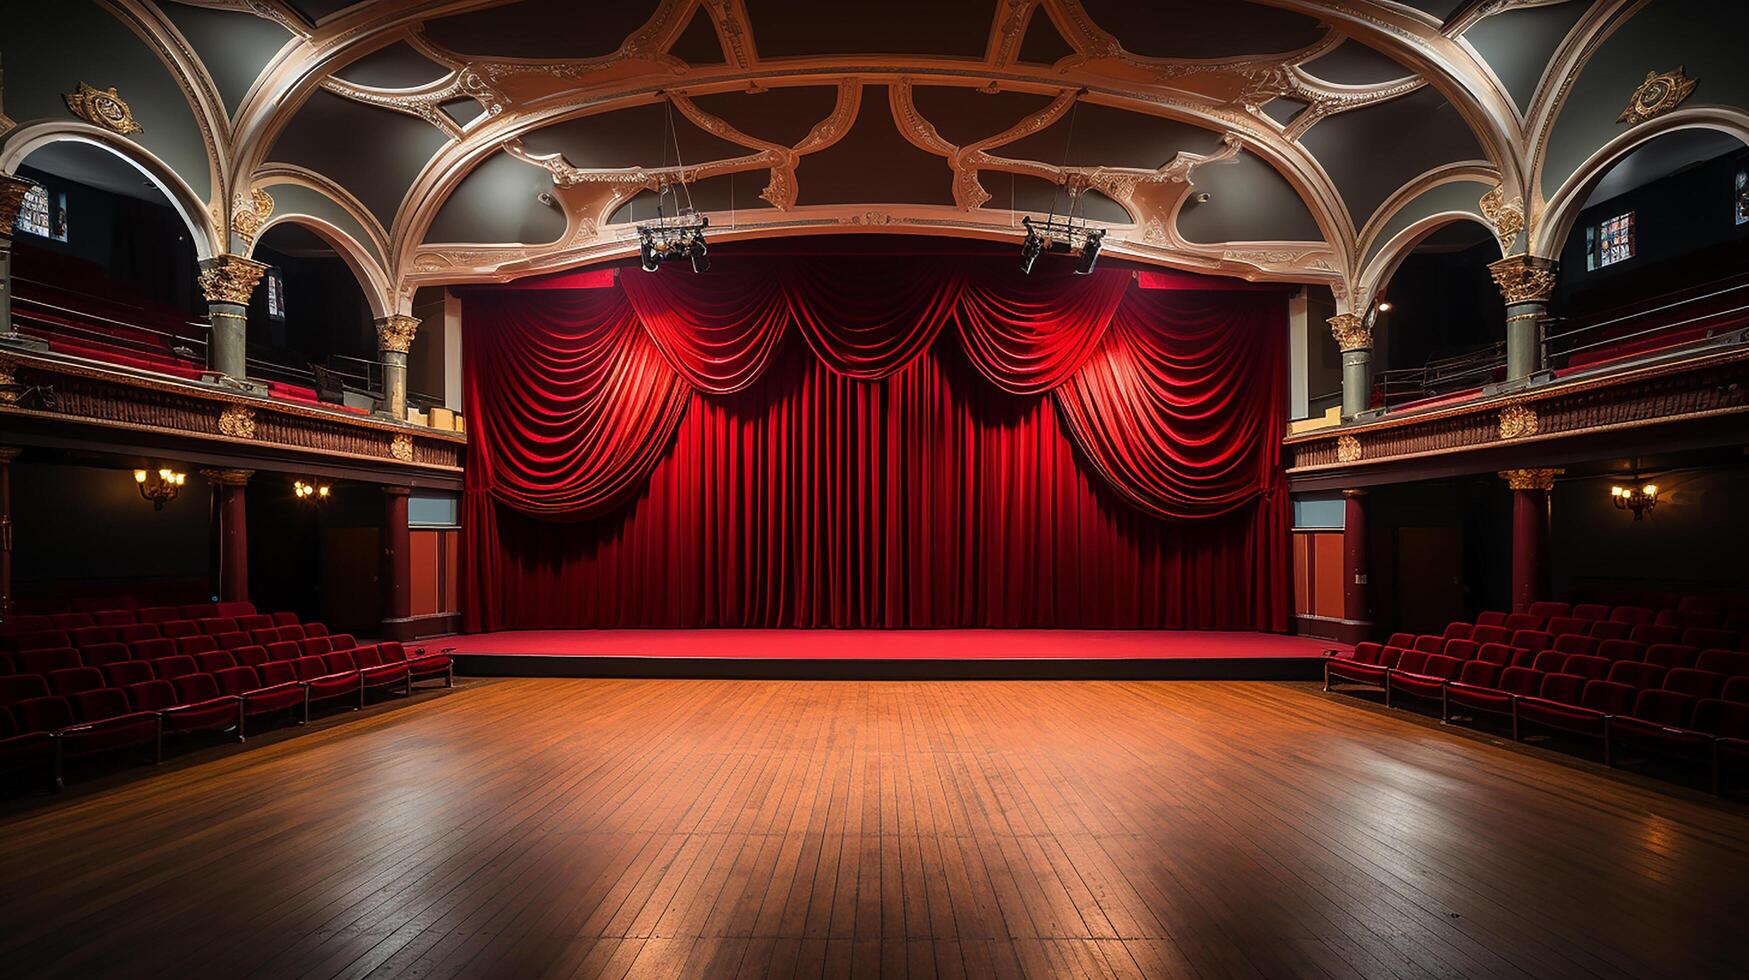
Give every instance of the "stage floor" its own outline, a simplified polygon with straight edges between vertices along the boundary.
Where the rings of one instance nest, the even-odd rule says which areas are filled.
[[[1340,645],[1313,638],[1241,631],[1051,630],[801,630],[698,629],[694,630],[527,630],[463,635],[426,642],[428,648],[453,650],[461,673],[490,676],[648,676],[858,678],[1107,678],[1284,679],[1318,677],[1325,651]]]

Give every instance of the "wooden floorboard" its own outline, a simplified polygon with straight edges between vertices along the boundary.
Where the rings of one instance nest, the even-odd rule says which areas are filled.
[[[1749,975],[1741,918],[1749,903],[1749,816],[1745,807],[1477,737],[1294,683],[1110,681],[878,682],[527,679],[471,681],[455,692],[41,800],[12,803],[0,825],[0,975],[27,977],[1180,977],[1700,977]]]

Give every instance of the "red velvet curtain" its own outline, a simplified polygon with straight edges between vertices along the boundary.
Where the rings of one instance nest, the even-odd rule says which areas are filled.
[[[1279,295],[1131,290],[1125,271],[1025,279],[984,265],[884,258],[869,263],[744,263],[703,276],[626,274],[616,289],[470,295],[465,311],[470,437],[463,574],[467,628],[679,626],[1073,626],[1286,628],[1287,518],[1280,464],[1285,304]]]

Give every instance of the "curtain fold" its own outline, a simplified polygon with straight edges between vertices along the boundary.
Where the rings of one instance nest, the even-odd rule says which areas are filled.
[[[1287,621],[1287,498],[1279,460],[1285,396],[1285,301],[1279,294],[1135,290],[1126,271],[1027,278],[987,264],[885,256],[850,261],[721,262],[706,276],[622,274],[618,288],[470,293],[464,309],[469,437],[463,559],[464,621],[468,630],[548,626],[1085,626],[1285,629]],[[809,348],[783,340],[792,321]]]

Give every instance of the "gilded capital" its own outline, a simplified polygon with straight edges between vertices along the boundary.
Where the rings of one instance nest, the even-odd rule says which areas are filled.
[[[227,486],[246,486],[254,474],[254,470],[242,469],[203,469],[199,472],[212,484]]]
[[[208,303],[224,303],[247,306],[254,289],[268,267],[264,264],[238,255],[224,254],[202,261],[198,281]]]
[[[1370,349],[1372,345],[1371,329],[1359,314],[1345,313],[1331,317],[1328,321],[1334,338],[1343,352]]]
[[[376,319],[376,327],[379,351],[389,352],[408,353],[421,321],[417,318],[402,313]]]
[[[1554,261],[1524,254],[1510,256],[1489,264],[1488,268],[1508,305],[1527,303],[1547,303],[1557,281],[1557,268]]]
[[[13,233],[16,219],[24,197],[34,185],[32,182],[15,176],[0,174],[0,237],[8,237]]]
[[[1527,491],[1534,490],[1547,491],[1552,490],[1556,477],[1566,472],[1561,468],[1521,468],[1499,471],[1498,475],[1508,483],[1509,488],[1515,491]]]

